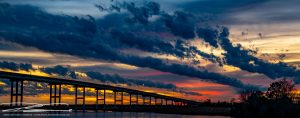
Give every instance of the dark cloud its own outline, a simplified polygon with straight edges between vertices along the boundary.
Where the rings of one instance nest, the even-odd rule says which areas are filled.
[[[195,47],[190,45],[182,40],[194,38],[195,36],[194,29],[195,31],[196,23],[197,19],[201,18],[185,12],[181,11],[177,11],[172,15],[162,12],[155,14],[161,16],[158,20],[151,22],[147,21],[147,25],[138,25],[124,22],[128,18],[123,14],[118,14],[112,13],[103,18],[99,20],[98,25],[103,29],[112,29],[112,32],[110,33],[114,39],[118,39],[122,45],[126,44],[127,46],[137,48],[141,50],[146,51],[164,54],[171,54],[177,56],[181,58],[192,58],[196,56],[194,55],[199,55],[210,61],[215,62],[221,62],[220,58],[217,57],[212,54],[208,54],[204,52],[199,50]],[[147,33],[148,32],[156,32],[160,33],[169,32],[176,36],[182,37],[184,39],[179,39],[173,42],[166,38],[157,37],[157,36],[152,37],[148,35],[143,35],[143,31]],[[215,31],[206,30],[207,32],[198,31],[199,36],[209,36],[216,33]],[[217,45],[214,37],[210,37],[207,41],[212,43],[216,47]],[[134,3],[128,3],[124,2],[125,6],[130,4],[136,7]],[[125,9],[129,9],[124,6],[120,5],[120,8]],[[197,60],[192,60],[196,63],[200,62]],[[137,6],[136,10],[139,10],[144,7],[138,8]],[[205,30],[203,27],[203,29],[199,28],[198,30]],[[212,34],[205,35],[205,33],[210,33]],[[130,14],[135,14],[133,13],[129,10]],[[153,2],[149,4],[154,4]],[[120,45],[116,47],[121,47]],[[108,23],[105,22],[112,22]],[[207,39],[207,37],[204,38]]]
[[[75,74],[74,76],[75,72],[69,69],[71,68],[67,66],[58,65],[53,67],[38,68],[39,70],[50,75],[55,74],[62,76],[66,76],[69,75],[73,78],[76,79],[76,75]],[[2,69],[6,69],[14,71],[25,70],[23,71],[37,70],[37,69],[36,70],[35,67],[34,69],[32,64],[24,63],[19,63],[3,61],[1,62],[0,63],[0,68]]]
[[[56,74],[60,75],[65,76],[71,71],[69,69],[60,65],[56,65],[58,66],[51,67],[41,68],[40,70],[46,73],[51,75],[52,74]],[[73,70],[72,73],[72,74],[74,74]],[[73,75],[71,75],[73,76],[75,75]],[[76,80],[76,77],[75,78]]]
[[[217,40],[217,41],[222,48],[227,52],[223,54],[224,56],[224,60],[225,64],[231,65],[237,67],[238,67],[249,72],[261,73],[273,79],[284,77],[291,77],[298,78],[295,80],[297,84],[297,79],[298,79],[300,75],[300,71],[295,67],[287,65],[287,64],[282,62],[276,63],[270,63],[254,56],[257,52],[252,50],[244,49],[240,44],[236,45],[233,45],[231,41],[229,39],[229,29],[225,27],[223,27],[218,34],[217,38],[215,34],[205,33],[208,35],[212,35],[210,36],[203,37],[205,41],[207,41],[211,40],[211,36],[215,38],[212,40]],[[208,31],[202,30],[203,32],[207,32]],[[210,30],[213,31],[219,31],[217,30]]]
[[[177,87],[173,84],[165,84],[160,82],[156,82],[141,80],[137,80],[129,79],[121,77],[120,76],[115,74],[116,75],[101,74],[103,73],[88,71],[90,72],[86,72],[86,73],[90,78],[99,80],[103,82],[111,82],[116,84],[125,83],[131,85],[133,84],[134,85],[150,87],[158,88],[169,89],[176,89]]]
[[[154,36],[142,35],[136,32],[139,32],[137,31],[132,31],[129,29],[121,29],[123,30],[117,29],[112,29],[110,33],[111,34],[113,39],[117,39],[121,45],[116,46],[119,47],[124,47],[124,45],[128,48],[136,48],[140,50],[157,53],[161,54],[165,54],[169,55],[169,54],[182,58],[193,58],[196,56],[194,55],[199,55],[203,57],[203,58],[213,62],[218,62],[221,64],[222,60],[218,57],[212,54],[208,54],[202,51],[197,49],[196,47],[192,46],[183,39],[178,39],[174,41],[170,40],[167,38],[163,38],[158,36]],[[205,41],[217,43],[215,40],[218,35],[216,31],[210,31],[210,29],[204,29],[204,28],[198,31],[200,37],[201,33],[200,35],[201,32]],[[211,34],[215,34],[212,37]],[[149,23],[148,26],[150,25]],[[198,60],[193,60],[196,61]]]
[[[122,31],[115,29],[111,31],[112,38],[116,39],[122,43],[122,44],[132,48],[136,48],[145,51],[157,53],[161,54],[165,54],[169,55],[169,54],[182,58],[192,58],[196,56],[194,55],[199,55],[203,57],[203,58],[213,62],[217,62],[221,59],[212,54],[208,54],[204,52],[199,50],[195,47],[184,41],[179,39],[174,42],[172,42],[167,39],[162,38],[158,37],[151,37],[147,36],[139,35],[133,32],[126,31]],[[208,40],[215,40],[215,38],[212,38]],[[196,61],[198,60],[193,60]]]
[[[26,71],[33,70],[33,68],[31,64],[22,63],[18,64],[11,62],[4,61],[0,62],[0,68],[5,69],[14,70],[12,71],[25,70]]]
[[[147,21],[147,25],[142,25],[134,24],[126,22],[128,18],[127,18],[125,14],[120,14],[112,13],[108,15],[103,18],[98,20],[99,27],[102,29],[110,29],[111,31],[112,38],[116,39],[120,41],[121,45],[117,45],[113,47],[121,47],[125,44],[127,47],[131,47],[139,49],[144,51],[153,52],[161,54],[165,54],[169,55],[169,54],[183,58],[192,58],[196,56],[194,55],[199,55],[210,61],[215,62],[219,61],[220,59],[212,54],[208,54],[204,52],[197,49],[197,48],[193,46],[182,40],[194,38],[195,36],[194,29],[195,31],[196,22],[198,17],[195,17],[194,15],[180,11],[176,11],[173,15],[162,12],[161,13],[157,12],[160,17],[159,19],[151,22]],[[144,35],[151,32],[162,33],[169,33],[182,38],[173,41],[168,38],[161,37],[156,35],[154,36]],[[134,3],[125,3],[124,2],[125,6],[130,4],[136,7]],[[120,5],[120,8],[127,9],[124,5]],[[196,63],[199,63],[199,60],[192,60]],[[136,10],[140,10],[140,7],[137,7]],[[129,10],[130,14],[135,14],[133,13]],[[209,39],[213,40],[214,38]],[[112,22],[108,23],[105,22]]]
[[[203,38],[203,40],[207,42],[212,46],[217,48],[218,46],[218,39],[217,41],[218,35],[218,31],[213,29],[207,28],[198,28],[196,32],[197,32],[198,37]]]
[[[175,15],[164,14],[162,15],[166,26],[168,27],[175,36],[179,36],[186,39],[191,39],[195,37],[195,32],[194,34],[196,24],[196,20],[195,22],[193,16],[194,15],[183,12],[178,11],[173,14]]]
[[[108,7],[105,7],[105,5],[97,4],[94,6],[96,7],[101,11],[112,12],[116,11],[117,12],[121,12],[121,10],[126,10],[129,14],[130,12],[129,17],[126,18],[127,22],[135,23],[148,24],[149,22],[149,18],[150,18],[155,15],[160,15],[160,4],[150,1],[148,2],[144,2],[143,5],[138,5],[133,2],[116,2]]]
[[[152,16],[155,15],[159,15],[160,13],[160,5],[157,3],[153,2],[149,2],[145,3],[142,7],[136,7],[135,3],[131,2],[131,3],[124,2],[123,4],[124,6],[133,16],[134,17],[130,18],[131,22],[138,22],[143,24],[147,24],[148,23],[148,19]]]
[[[94,19],[89,17],[87,18],[80,18],[67,16],[53,15],[46,13],[34,7],[29,6],[17,5],[13,6],[9,5],[1,8],[4,12],[1,17],[4,17],[5,20],[2,19],[0,25],[6,26],[5,25],[9,24],[9,27],[1,27],[0,35],[3,39],[21,44],[26,46],[35,47],[41,50],[50,52],[67,54],[87,58],[93,58],[119,62],[136,66],[151,68],[166,72],[193,77],[217,83],[231,86],[237,88],[247,88],[251,85],[245,85],[240,81],[234,78],[227,77],[219,74],[206,71],[201,71],[193,67],[190,67],[186,65],[176,64],[166,64],[163,60],[150,57],[142,57],[124,54],[118,50],[120,44],[112,39],[106,32],[89,32],[89,29],[85,30],[85,27],[94,29]],[[182,14],[177,12],[171,22],[177,21],[184,22],[186,14]],[[17,23],[8,24],[15,19]],[[28,20],[23,20],[22,17],[26,17]],[[181,28],[173,26],[169,28]],[[28,29],[29,26],[34,28]],[[27,10],[26,7],[30,7]],[[171,15],[167,16],[171,18]]]
[[[160,6],[158,3],[154,2],[147,2],[143,5],[139,7],[134,3],[132,2],[123,2],[122,4],[117,2],[114,6],[118,7],[118,11],[120,9],[124,9],[128,11],[132,16],[133,17],[128,17],[127,16],[126,21],[130,23],[134,23],[149,24],[149,18],[150,18],[155,15],[160,17],[159,20],[164,23],[165,26],[170,30],[173,35],[183,37],[181,38],[187,39],[191,39],[195,37],[195,36],[194,32],[196,23],[195,19],[193,15],[185,12],[177,11],[172,14],[164,13],[164,11],[160,11]]]
[[[164,40],[163,38],[157,37],[151,37],[147,36],[139,35],[133,32],[116,30],[117,29],[111,31],[112,38],[116,39],[122,43],[122,44],[127,46],[131,48],[136,48],[140,50],[162,54],[170,54],[181,58],[188,57],[192,56],[195,51],[196,51],[195,46],[192,50],[192,48],[189,48],[188,44],[181,40],[176,40],[176,42],[171,42],[167,40],[169,39]]]
[[[108,30],[116,27],[120,27],[120,28],[127,24],[126,20],[127,18],[127,14],[115,13],[111,13],[107,15],[105,15],[105,17],[98,19],[96,19],[97,24],[100,29],[103,30]]]
[[[210,13],[215,14],[226,13],[235,10],[239,8],[247,8],[256,7],[254,6],[268,1],[270,0],[244,0],[240,1],[232,0],[213,0],[215,1],[209,0],[202,0],[200,1],[196,0],[194,1],[186,2],[182,4],[178,5],[180,7],[187,11],[199,13]]]
[[[223,59],[219,57],[214,55],[215,54],[209,54],[197,49],[197,48],[192,46],[191,45],[190,50],[201,56],[205,59],[211,61],[211,62],[219,64],[221,66],[223,66]]]
[[[77,75],[75,71],[70,71],[69,76],[74,79],[77,79]]]
[[[130,47],[137,48],[141,50],[152,52],[161,53],[175,53],[179,56],[184,54],[177,54],[182,52],[180,52],[176,53],[176,51],[173,45],[167,42],[165,42],[159,39],[155,38],[149,38],[145,36],[143,37],[135,35],[133,32],[124,32],[115,29],[115,30],[112,31],[111,34],[113,38],[118,40],[123,44],[125,44]]]
[[[281,23],[285,24],[290,23],[296,23],[298,22],[300,18],[298,14],[300,1],[296,0],[276,1],[278,0],[266,0],[254,5],[250,8],[247,8],[241,7],[231,12],[225,14],[221,16],[228,16],[221,19],[220,18],[221,22],[231,25],[230,24],[238,25],[241,24],[260,24]]]
[[[241,45],[233,46],[228,38],[226,38],[228,40],[224,40],[224,36],[228,37],[229,33],[230,32],[226,33],[225,28],[221,34],[221,42],[219,42],[219,32],[217,29],[209,28],[198,28],[196,32],[197,32],[198,37],[202,38],[207,42],[214,47],[218,47],[219,43],[223,46],[221,47],[228,52],[224,54],[226,58],[222,59],[217,57],[216,56],[207,54],[202,52],[198,50],[193,47],[188,48],[184,48],[176,47],[176,49],[184,49],[184,51],[182,50],[178,52],[190,52],[190,50],[192,50],[202,56],[214,62],[218,62],[220,64],[224,63],[225,60],[227,64],[232,65],[248,71],[251,72],[255,72],[262,73],[273,79],[281,77],[290,76],[294,77],[299,75],[296,69],[297,68],[291,67],[289,66],[284,63],[275,64],[271,64],[263,60],[259,59],[252,55],[256,53],[255,51],[243,49]],[[164,52],[177,52],[175,51],[161,51]],[[157,51],[150,50],[146,50],[146,51],[150,51],[157,52]],[[175,36],[177,34],[173,32],[172,32]],[[127,37],[127,39],[133,39],[128,37]],[[279,68],[278,70],[272,68]],[[180,46],[183,43],[179,43]],[[185,58],[188,55],[184,55]],[[168,28],[175,29],[171,27],[170,27]],[[254,3],[256,2],[250,1]],[[190,31],[188,32],[192,32],[194,31]],[[140,39],[144,39],[146,38],[142,38]],[[171,47],[173,46],[168,46]],[[283,71],[280,70],[285,70]]]
[[[4,61],[6,62],[1,62],[0,65],[1,68],[4,69],[8,69],[17,71],[19,69],[17,64],[13,63],[11,63]]]
[[[192,12],[196,14],[210,14],[211,20],[218,23],[228,25],[254,25],[259,24],[282,23],[286,24],[287,23],[293,23],[291,22],[297,23],[300,18],[298,14],[300,1],[298,0],[287,0],[283,1],[277,0],[242,0],[238,1],[234,0],[204,0],[198,1],[200,0],[191,1],[183,2],[176,6],[185,10],[185,11]]]
[[[224,54],[226,61],[226,63],[232,65],[236,66],[244,70],[246,70],[250,72],[255,72],[264,74],[269,77],[273,79],[274,79],[282,77],[299,77],[300,75],[300,71],[299,71],[294,67],[290,66],[285,63],[282,62],[278,63],[270,63],[258,58],[254,56],[253,56],[256,52],[256,51],[244,49],[241,45],[233,46],[233,45],[228,38],[229,34],[229,32],[228,28],[223,28],[223,29],[220,35],[220,39],[222,48],[228,52]]]

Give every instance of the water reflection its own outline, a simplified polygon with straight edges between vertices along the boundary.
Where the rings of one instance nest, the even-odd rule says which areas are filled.
[[[70,114],[38,114],[32,115],[34,114],[24,115],[20,114],[16,117],[21,118],[31,118],[35,117],[40,118],[40,117],[47,118],[70,118],[68,117],[75,118],[231,118],[227,116],[214,116],[196,115],[187,115],[169,114],[164,114],[152,113],[148,113],[126,112],[74,112]],[[5,117],[2,113],[2,117],[11,118],[15,118],[16,116],[12,114],[11,115],[7,115],[6,113]]]

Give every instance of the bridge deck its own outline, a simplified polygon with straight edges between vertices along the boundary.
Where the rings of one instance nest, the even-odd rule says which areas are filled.
[[[101,90],[105,89],[106,90],[112,90],[116,92],[126,92],[130,94],[135,94],[145,96],[149,96],[161,99],[166,99],[180,102],[184,102],[186,103],[195,105],[200,103],[195,101],[178,98],[159,94],[141,91],[127,88],[113,86],[102,84],[87,82],[75,80],[59,78],[51,77],[40,76],[34,75],[23,74],[11,72],[0,71],[0,79],[20,80],[28,81],[43,82],[51,84],[74,85],[72,86],[83,87],[93,88]]]

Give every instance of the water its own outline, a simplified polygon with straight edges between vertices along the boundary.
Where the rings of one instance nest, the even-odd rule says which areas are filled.
[[[74,113],[66,114],[17,114],[19,115],[13,114],[0,114],[0,117],[7,118],[16,118],[14,117],[23,118],[30,118],[34,117],[41,118],[41,117],[46,118],[70,118],[68,117],[75,118],[231,118],[227,116],[214,116],[196,115],[186,115],[172,114],[168,114],[150,113],[146,113],[128,112],[72,112]]]

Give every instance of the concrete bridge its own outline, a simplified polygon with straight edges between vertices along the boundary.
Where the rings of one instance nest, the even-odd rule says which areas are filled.
[[[186,108],[192,106],[197,106],[200,102],[193,101],[159,94],[147,92],[126,88],[94,83],[68,79],[48,77],[33,75],[23,74],[10,72],[0,71],[0,79],[8,79],[11,81],[11,85],[10,90],[11,88],[10,98],[11,106],[22,106],[23,98],[23,93],[24,84],[23,86],[24,81],[42,82],[49,84],[50,88],[49,95],[50,93],[49,102],[50,104],[57,103],[61,103],[61,85],[70,85],[74,86],[75,90],[75,104],[70,106],[75,109],[86,110],[86,109],[90,110],[94,109],[95,110],[103,110],[126,111],[141,111],[142,109],[146,110],[154,109],[152,108],[159,109],[163,109],[167,110],[168,109],[173,110],[171,109],[177,110],[181,108]],[[86,94],[86,88],[94,88],[96,93],[95,104],[91,105],[87,105],[85,102]],[[107,96],[106,98],[106,93],[107,89],[113,91],[114,99],[114,104],[107,104],[106,102]],[[124,93],[129,94],[129,104],[124,104],[124,98],[123,100]],[[78,95],[78,88],[82,88],[83,91],[82,95]],[[142,97],[142,104],[139,103],[139,97]],[[78,104],[78,100],[82,100],[82,104]],[[98,93],[101,92],[101,94]]]

